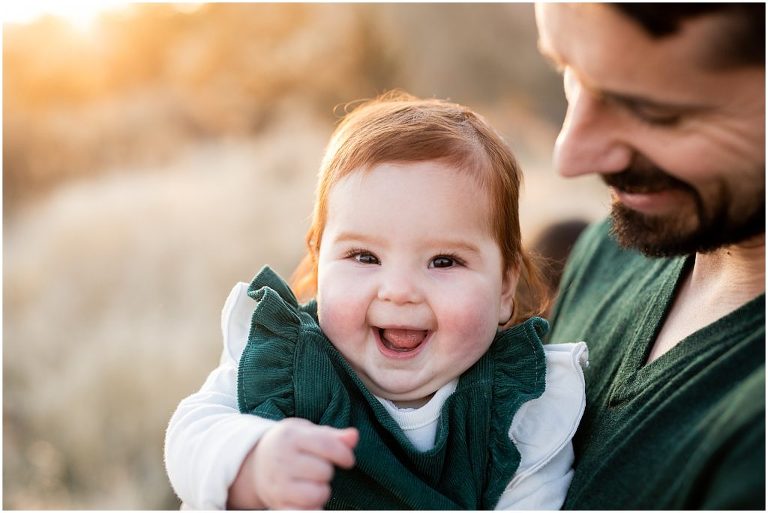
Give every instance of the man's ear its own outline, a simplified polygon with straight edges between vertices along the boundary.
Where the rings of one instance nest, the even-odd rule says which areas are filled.
[[[520,274],[520,265],[514,265],[507,268],[502,279],[502,283],[499,314],[499,325],[505,325],[512,317],[514,310],[514,301]]]

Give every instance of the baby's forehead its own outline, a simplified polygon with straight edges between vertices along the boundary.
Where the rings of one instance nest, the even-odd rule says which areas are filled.
[[[432,184],[436,185],[448,182],[455,183],[460,183],[479,196],[492,186],[489,177],[490,172],[481,166],[460,162],[455,162],[448,159],[431,159],[415,161],[392,161],[376,162],[359,166],[339,175],[330,185],[330,190],[350,190],[373,185],[394,184],[401,182]],[[440,194],[440,188],[427,186],[422,192],[429,196],[433,194]]]
[[[420,191],[422,199],[427,199],[437,195],[446,196],[445,188],[451,185],[460,189],[467,201],[485,203],[489,205],[493,202],[495,182],[490,176],[491,172],[485,166],[464,162],[457,163],[447,159],[433,159],[420,161],[391,161],[364,165],[349,171],[331,183],[329,202],[335,196],[348,193],[357,195],[362,188],[395,188],[399,185],[403,197],[409,196],[415,186]],[[462,203],[453,206],[458,209],[466,205]]]
[[[343,220],[346,225],[377,226],[383,230],[403,229],[403,224],[409,224],[411,228],[418,227],[441,229],[464,229],[490,233],[492,210],[484,187],[477,178],[465,170],[438,161],[385,163],[358,170],[337,181],[331,188],[327,204],[328,222],[337,223]]]
[[[482,189],[490,188],[493,181],[489,177],[494,171],[485,156],[463,155],[419,160],[388,160],[368,162],[348,170],[339,172],[336,179],[332,182],[332,187],[343,180],[362,180],[367,176],[373,174],[389,173],[393,170],[409,170],[415,173],[440,171],[434,177],[435,181],[441,178],[449,178],[453,175],[458,175],[468,178],[477,186]]]

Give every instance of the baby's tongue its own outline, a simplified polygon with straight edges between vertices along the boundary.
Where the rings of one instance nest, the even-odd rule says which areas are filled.
[[[381,336],[386,345],[393,349],[402,351],[414,349],[416,347],[425,339],[427,332],[423,330],[393,329],[382,329]]]

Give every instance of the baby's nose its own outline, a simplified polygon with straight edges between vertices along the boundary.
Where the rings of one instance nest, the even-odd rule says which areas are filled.
[[[417,303],[422,301],[423,296],[415,279],[410,273],[400,272],[387,272],[382,278],[378,292],[378,300],[399,304]]]

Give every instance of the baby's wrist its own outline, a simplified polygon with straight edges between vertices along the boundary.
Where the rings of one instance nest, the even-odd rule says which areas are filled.
[[[228,490],[227,509],[265,509],[266,506],[259,496],[255,477],[254,458],[256,447],[255,445],[244,459],[242,464],[235,479]]]

